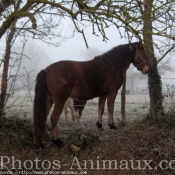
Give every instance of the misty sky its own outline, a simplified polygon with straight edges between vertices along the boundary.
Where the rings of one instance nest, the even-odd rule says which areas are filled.
[[[48,44],[40,43],[40,47],[42,47],[52,62],[54,62],[62,60],[69,60],[84,61],[95,58],[93,57],[99,55],[100,55],[118,45],[128,43],[127,38],[121,38],[118,32],[114,26],[110,26],[106,31],[106,35],[108,38],[107,42],[102,41],[103,39],[100,33],[98,37],[93,35],[91,27],[86,28],[84,31],[89,47],[89,49],[86,48],[86,45],[84,40],[82,34],[76,32],[74,37],[66,40],[66,41],[61,42],[60,46],[56,47],[46,45]],[[169,73],[163,77],[174,78],[174,73]],[[171,64],[175,66],[175,57],[174,55],[171,59]],[[138,41],[138,40],[134,38],[132,42]],[[63,30],[68,32],[70,31],[67,27],[67,30]]]
[[[91,58],[86,58],[91,55],[96,56],[105,52],[109,50],[118,45],[127,43],[127,40],[125,39],[121,39],[118,33],[115,32],[117,32],[116,28],[112,27],[110,27],[106,32],[106,34],[109,40],[107,42],[101,41],[103,40],[102,36],[96,36],[92,35],[92,31],[91,28],[87,29],[84,31],[89,47],[89,49],[86,48],[85,42],[81,33],[75,33],[75,36],[72,38],[65,41],[61,42],[61,45],[58,47],[49,46],[46,44],[41,43],[46,53],[48,54],[50,58],[53,62],[61,60],[71,60],[84,61]],[[89,52],[92,52],[88,55],[86,54]],[[92,56],[91,60],[93,58]]]

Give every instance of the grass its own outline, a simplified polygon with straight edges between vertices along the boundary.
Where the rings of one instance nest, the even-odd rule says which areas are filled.
[[[99,134],[95,133],[91,133],[90,131],[86,130],[82,129],[84,128],[81,128],[77,129],[71,133],[69,135],[67,139],[67,143],[70,145],[73,145],[71,144],[78,146],[76,147],[80,147],[83,151],[84,150],[90,149],[88,150],[93,151],[93,147],[95,147],[101,140],[101,138]]]
[[[6,117],[2,118],[2,122],[0,126],[0,131],[1,129],[0,136],[0,142],[7,146],[5,147],[3,148],[5,149],[13,149],[17,147],[20,149],[27,147],[33,143],[32,136],[31,122],[29,120],[25,120],[18,118],[14,117],[4,118]]]
[[[59,170],[60,171],[70,170],[70,167],[76,156],[81,167],[84,167],[83,160],[89,160],[88,167],[85,171],[90,175],[100,175],[104,174],[115,175],[113,174],[122,175],[128,174],[131,175],[143,174],[154,175],[170,175],[174,174],[174,169],[171,169],[169,162],[175,159],[175,117],[174,113],[169,113],[155,121],[148,119],[144,119],[139,121],[135,121],[131,123],[122,123],[120,120],[117,131],[113,131],[107,128],[103,131],[99,131],[93,128],[93,126],[90,121],[85,120],[86,125],[81,127],[68,127],[74,124],[70,119],[66,124],[64,120],[60,122],[61,127],[59,130],[60,136],[65,144],[61,149],[51,143],[51,139],[49,135],[47,135],[47,141],[45,147],[42,149],[35,149],[32,136],[32,125],[30,121],[21,119],[16,117],[3,118],[0,130],[0,156],[13,156],[17,159],[23,162],[27,160],[36,160],[37,157],[41,161],[39,166],[42,166],[43,160],[48,160],[52,162],[59,159],[61,166]],[[151,167],[159,167],[151,169],[148,168],[137,170],[138,163],[137,159],[141,161],[141,165],[142,169],[145,165],[143,160],[153,160],[150,164]],[[105,170],[103,160],[113,160],[117,162],[117,170],[113,163],[110,170],[109,164],[106,164],[106,168]],[[81,148],[79,152],[74,152],[69,148],[72,144]],[[128,168],[122,169],[121,162],[125,160],[128,164]],[[166,160],[168,163],[164,162],[162,165],[162,170],[158,165],[162,160]],[[137,169],[132,169],[130,162],[130,160],[134,160],[134,167]],[[90,169],[92,161],[93,163],[94,169]],[[74,169],[79,171],[76,164]],[[68,164],[68,167],[64,167],[63,164]],[[6,166],[11,167],[11,162]],[[97,170],[97,161],[99,168]]]

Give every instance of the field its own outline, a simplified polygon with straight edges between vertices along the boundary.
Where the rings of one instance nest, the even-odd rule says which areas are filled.
[[[168,113],[163,117],[156,121],[152,121],[145,117],[148,112],[149,104],[149,98],[147,94],[134,95],[132,94],[126,96],[126,113],[127,121],[123,122],[121,119],[120,108],[120,94],[117,98],[115,103],[114,120],[118,128],[117,130],[110,130],[108,126],[107,117],[107,110],[105,107],[105,112],[103,118],[103,131],[98,131],[95,125],[97,120],[97,99],[89,100],[85,108],[79,125],[75,122],[71,120],[71,116],[69,112],[67,123],[65,120],[64,114],[62,114],[58,125],[59,138],[64,142],[64,146],[60,148],[52,144],[50,133],[50,121],[48,118],[47,131],[47,141],[44,148],[36,149],[33,144],[32,131],[32,104],[33,94],[29,92],[26,96],[23,92],[19,94],[14,96],[8,102],[7,118],[3,118],[3,125],[1,126],[0,137],[0,141],[1,145],[0,150],[1,163],[5,164],[4,169],[8,168],[13,170],[12,174],[77,174],[100,175],[140,175],[144,174],[153,175],[171,175],[175,173],[175,139],[174,135],[175,131],[175,117],[174,113]],[[171,106],[171,99],[166,98],[165,105],[168,110]],[[4,172],[0,171],[0,175]]]
[[[6,110],[7,112],[7,116],[9,116],[15,112],[16,115],[23,117],[31,118],[32,117],[32,113],[33,97],[34,93],[32,92],[19,91],[19,92],[14,94],[13,96],[9,98],[7,105],[8,106]],[[132,119],[139,115],[139,116],[144,114],[147,113],[149,105],[149,95],[147,94],[132,94],[130,95],[126,95],[126,109],[127,117],[128,119]],[[86,116],[86,118],[92,116],[96,117],[97,115],[97,105],[98,99],[92,99],[94,100],[89,100],[83,112],[83,116]],[[116,116],[120,118],[121,98],[120,94],[119,94],[116,99],[115,104],[114,116]],[[105,115],[107,114],[107,110],[105,107]],[[82,117],[82,121],[83,119],[85,117]]]
[[[32,119],[33,105],[34,92],[19,91],[18,93],[9,98],[7,105],[6,112],[7,112],[7,116],[15,115],[21,118],[30,119]],[[141,94],[132,94],[126,95],[126,120],[131,121],[138,118],[141,118],[147,114],[149,110],[149,96],[146,92]],[[82,115],[81,123],[82,123],[87,120],[95,122],[97,119],[97,111],[98,99],[96,98],[97,99],[89,100],[83,112],[83,117]],[[121,96],[119,93],[115,101],[114,116],[114,121],[117,122],[119,118],[120,120],[121,118]],[[165,110],[168,111],[174,108],[175,101],[175,97],[166,97],[165,95],[164,102]],[[105,105],[105,110],[103,119],[105,123],[106,120],[107,122],[107,108]],[[62,113],[60,120],[64,120],[64,116]]]

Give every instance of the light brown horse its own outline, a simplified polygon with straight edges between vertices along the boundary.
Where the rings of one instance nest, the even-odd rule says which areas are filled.
[[[65,117],[67,121],[67,108],[70,108],[72,117],[73,122],[75,119],[76,119],[79,124],[79,120],[81,117],[82,113],[87,101],[85,100],[81,100],[81,101],[79,100],[68,98],[66,102],[65,101],[64,109]]]
[[[83,110],[85,106],[87,101],[85,100],[79,100],[73,99],[74,109],[78,112],[79,116],[79,118],[81,118]]]
[[[37,147],[42,146],[45,142],[45,125],[48,113],[54,103],[54,108],[53,112],[51,116],[52,130],[52,139],[54,143],[58,145],[62,145],[62,142],[58,139],[57,124],[65,103],[68,97],[75,99],[85,101],[99,96],[98,109],[98,116],[97,127],[100,128],[102,127],[102,115],[104,111],[104,105],[107,98],[108,116],[108,124],[111,129],[116,129],[113,119],[114,102],[118,92],[118,90],[121,86],[123,82],[123,77],[130,64],[133,63],[135,67],[139,70],[144,74],[148,72],[149,66],[147,57],[145,54],[144,49],[141,43],[136,42],[123,45],[120,45],[105,53],[89,61],[82,62],[72,61],[60,61],[53,64],[49,66],[45,69],[40,72],[37,76],[37,80],[35,88],[34,113],[34,141]]]
[[[75,118],[79,124],[79,120],[80,118],[78,110],[76,110],[74,106],[74,102],[73,99],[70,98],[69,97],[65,103],[64,107],[64,111],[66,122],[67,120],[67,108],[69,108],[71,112],[73,122],[74,120],[75,122]]]

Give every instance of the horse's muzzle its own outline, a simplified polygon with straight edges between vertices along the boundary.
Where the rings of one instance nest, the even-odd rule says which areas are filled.
[[[145,65],[142,71],[143,74],[147,74],[149,70],[149,66],[147,65]]]

